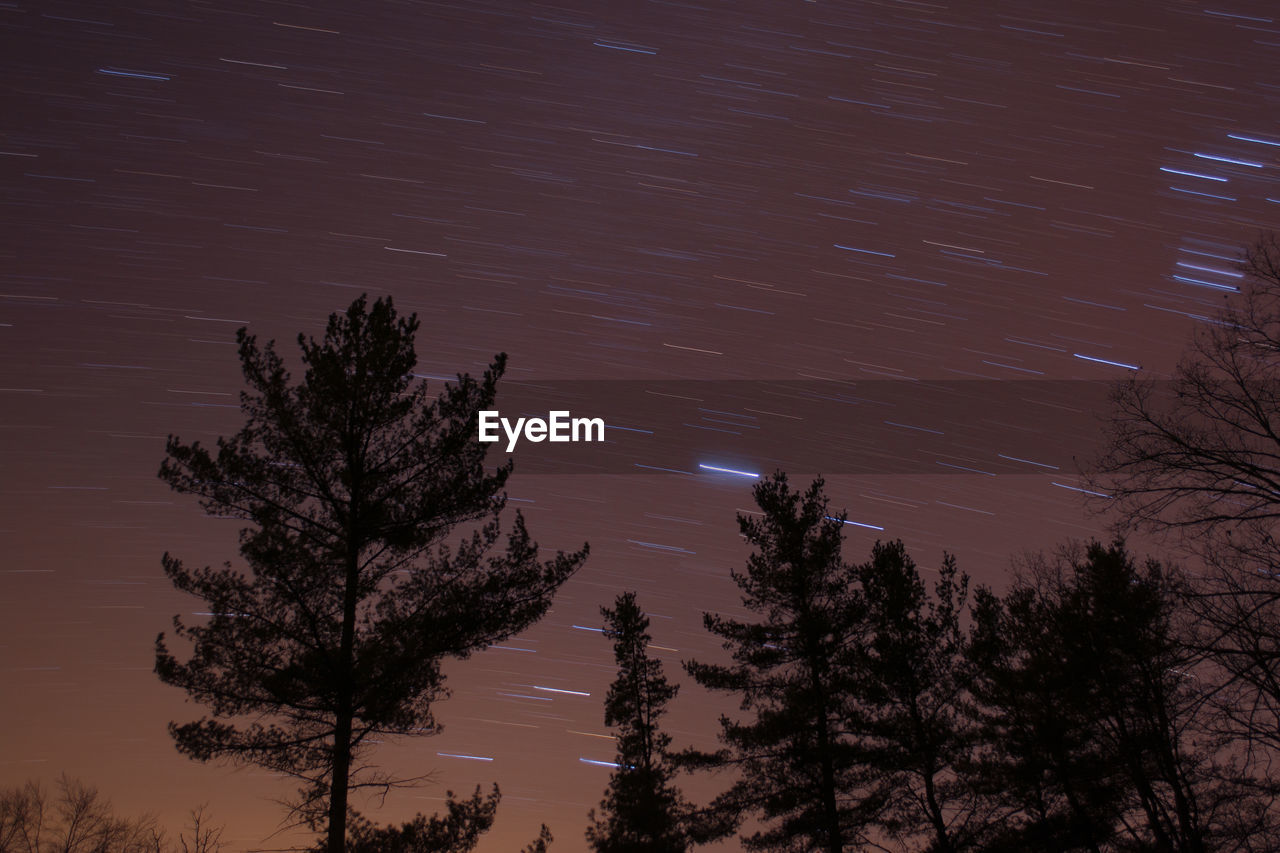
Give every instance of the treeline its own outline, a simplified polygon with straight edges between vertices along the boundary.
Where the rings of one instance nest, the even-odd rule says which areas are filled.
[[[618,766],[587,834],[597,852],[677,851],[742,832],[746,849],[776,851],[1142,851],[1184,853],[1280,850],[1275,765],[1280,736],[1280,384],[1280,246],[1268,237],[1247,254],[1240,293],[1219,318],[1205,321],[1172,383],[1135,378],[1117,389],[1108,454],[1095,463],[1095,491],[1122,523],[1186,531],[1200,558],[1194,576],[1133,557],[1119,541],[1028,561],[1007,590],[974,589],[949,557],[927,581],[900,542],[878,544],[864,564],[848,562],[820,481],[798,493],[778,474],[755,489],[760,513],[738,520],[754,553],[734,577],[752,620],[705,617],[732,662],[689,661],[685,669],[699,685],[737,699],[741,714],[720,719],[720,750],[677,750],[660,729],[661,715],[677,691],[647,652],[647,622],[635,597],[623,596],[605,614],[620,670],[604,710],[618,737]],[[330,318],[322,340],[298,336],[303,376],[296,382],[275,347],[239,330],[244,427],[210,447],[170,436],[159,476],[213,516],[240,519],[239,566],[193,567],[166,553],[163,570],[177,589],[204,600],[198,622],[175,618],[171,634],[156,639],[156,674],[207,710],[203,718],[169,726],[178,749],[195,760],[258,765],[296,780],[290,818],[322,834],[325,853],[465,853],[492,824],[499,793],[449,797],[444,812],[395,827],[373,825],[351,809],[351,791],[383,791],[411,780],[388,778],[367,758],[378,739],[438,733],[432,705],[447,694],[442,666],[527,629],[545,615],[557,590],[586,562],[588,548],[544,557],[521,517],[503,518],[511,463],[486,468],[477,412],[492,409],[506,358],[500,353],[478,379],[462,374],[434,395],[415,371],[417,316],[400,317],[389,299],[361,298]],[[734,780],[712,803],[694,806],[679,792],[678,773],[723,770]],[[544,851],[551,837],[545,828],[527,850]]]
[[[678,850],[752,826],[742,843],[749,850],[898,850],[931,853],[1035,851],[1143,851],[1177,853],[1280,850],[1280,373],[1280,237],[1264,234],[1235,267],[1208,271],[1237,282],[1216,316],[1199,316],[1189,348],[1169,381],[1136,374],[1115,386],[1104,454],[1086,463],[1093,502],[1123,529],[1170,533],[1195,558],[1189,572],[1129,554],[1122,542],[1090,544],[1024,562],[1008,590],[973,589],[948,557],[928,587],[900,542],[876,545],[869,562],[850,566],[839,556],[840,523],[829,516],[820,482],[800,495],[778,475],[755,490],[762,515],[739,519],[755,553],[735,579],[754,622],[707,616],[706,626],[733,656],[731,666],[688,662],[685,669],[702,686],[738,697],[743,716],[721,719],[721,751],[674,753],[660,736],[655,801],[670,803],[673,830],[653,837],[617,794],[636,761],[620,750],[619,767],[589,838],[597,851]],[[705,809],[680,799],[673,773],[701,768],[738,770],[738,780]],[[662,711],[658,703],[644,711],[650,721]]]
[[[1007,591],[971,586],[950,556],[934,572],[922,573],[901,542],[877,543],[866,563],[852,564],[841,556],[843,517],[832,513],[819,480],[800,493],[779,473],[754,489],[760,514],[739,515],[740,530],[755,551],[734,578],[751,621],[706,615],[704,626],[721,640],[733,663],[685,662],[696,683],[739,700],[742,715],[720,718],[720,751],[675,751],[658,723],[676,690],[646,651],[649,625],[630,592],[604,613],[620,670],[606,702],[606,722],[618,731],[617,769],[587,835],[594,851],[674,853],[752,827],[740,840],[747,850],[892,850],[944,853],[1015,851],[1267,851],[1280,849],[1274,784],[1247,769],[1226,738],[1200,675],[1202,657],[1184,640],[1181,601],[1187,590],[1179,573],[1155,561],[1140,563],[1119,543],[1082,546],[1023,561]],[[682,770],[732,770],[736,780],[709,805],[697,808],[682,796],[675,781]]]
[[[0,792],[0,853],[218,853],[227,846],[223,840],[224,828],[213,823],[206,807],[197,807],[190,812],[185,825],[176,837],[170,835],[153,814],[130,818],[117,814],[109,801],[94,788],[64,774],[55,781],[52,791],[35,780]]]

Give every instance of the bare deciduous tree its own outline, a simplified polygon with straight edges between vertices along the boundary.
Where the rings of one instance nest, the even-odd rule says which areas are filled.
[[[1240,291],[1229,295],[1220,314],[1204,319],[1170,382],[1133,377],[1115,390],[1108,449],[1093,465],[1091,476],[1095,489],[1109,496],[1106,509],[1116,512],[1123,528],[1180,533],[1186,545],[1202,559],[1204,568],[1187,599],[1192,616],[1190,641],[1211,665],[1212,681],[1206,694],[1220,712],[1217,720],[1243,744],[1256,769],[1266,765],[1280,748],[1280,542],[1276,541],[1280,512],[1280,238],[1269,234],[1248,249],[1240,269]]]
[[[164,831],[152,815],[131,819],[114,814],[110,801],[100,795],[96,789],[64,774],[57,781],[52,795],[36,781],[0,792],[0,853],[167,853],[169,848]]]
[[[179,836],[178,841],[182,853],[219,853],[226,845],[222,840],[224,827],[220,825],[212,825],[208,804],[203,804],[189,811],[188,821],[183,831]]]

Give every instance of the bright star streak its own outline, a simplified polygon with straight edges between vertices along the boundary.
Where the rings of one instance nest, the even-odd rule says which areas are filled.
[[[1135,365],[1113,361],[1097,358],[1077,353],[1073,353],[1074,357],[1089,361],[1133,370],[1138,370],[1142,368],[1138,365]]]
[[[137,72],[130,72],[101,68],[97,72],[105,75],[143,79],[161,81],[169,81],[171,78],[167,76]]]
[[[761,476],[757,473],[747,472],[704,464],[700,464],[699,467],[705,470],[727,473],[758,479]]]
[[[1051,484],[1057,487],[1095,496],[1106,498],[1110,498],[1111,496],[1103,493],[1060,483],[1055,481]]]
[[[592,694],[585,692],[545,687],[534,685],[533,689],[547,692],[579,696],[588,697]]]
[[[1208,160],[1227,163],[1255,168],[1263,168],[1263,164],[1223,156],[1200,153],[1194,153],[1195,157]]]
[[[1227,178],[1180,170],[1167,167],[1161,167],[1161,171],[1169,173],[1209,180],[1219,182],[1228,182]]]
[[[1280,147],[1280,142],[1272,141],[1236,134],[1228,134],[1228,137],[1235,140],[1251,142],[1271,146],[1275,146]]]
[[[881,531],[885,529],[879,526],[841,519],[834,517],[826,516],[825,519],[831,521],[838,521],[845,525],[853,526]]]

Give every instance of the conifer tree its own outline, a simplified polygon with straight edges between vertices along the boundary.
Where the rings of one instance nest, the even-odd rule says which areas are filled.
[[[180,752],[198,760],[228,759],[291,775],[301,782],[300,814],[316,827],[327,826],[327,853],[344,851],[349,788],[393,781],[362,772],[361,756],[376,737],[436,733],[432,702],[446,695],[441,665],[447,657],[461,658],[528,627],[545,614],[554,592],[583,562],[587,549],[543,563],[519,513],[499,546],[509,463],[488,474],[477,432],[479,410],[491,408],[506,357],[500,354],[479,381],[462,374],[435,399],[414,375],[416,316],[399,318],[389,298],[368,306],[363,295],[344,312],[331,315],[322,342],[298,335],[305,375],[296,385],[271,342],[262,347],[244,328],[238,332],[239,354],[246,387],[240,399],[246,425],[211,449],[170,436],[160,475],[175,491],[195,495],[208,514],[243,520],[239,551],[244,565],[193,569],[166,553],[164,571],[178,589],[203,599],[209,616],[192,625],[175,616],[175,635],[192,646],[192,657],[182,662],[161,634],[156,643],[156,674],[210,709],[204,720],[169,726]],[[453,549],[443,541],[458,524],[468,531]]]
[[[843,517],[832,517],[820,478],[803,493],[792,491],[782,472],[757,484],[753,493],[761,515],[738,515],[740,531],[754,550],[743,573],[735,570],[731,576],[742,592],[744,606],[759,618],[748,622],[706,613],[704,623],[732,655],[733,665],[687,662],[686,670],[702,687],[738,695],[747,720],[721,719],[721,739],[726,748],[714,753],[687,753],[682,759],[689,767],[736,768],[739,778],[709,808],[731,833],[746,816],[757,816],[764,828],[742,840],[746,849],[768,851],[819,850],[834,853],[855,849],[864,841],[864,832],[884,805],[867,786],[870,779],[855,729],[857,685],[852,653],[865,639],[864,606],[856,586],[857,571],[841,559]]]
[[[675,771],[669,752],[671,737],[658,727],[667,705],[678,693],[678,686],[668,683],[659,660],[649,657],[649,620],[639,607],[634,592],[618,595],[613,609],[601,608],[606,622],[605,637],[613,641],[618,673],[605,700],[605,723],[617,732],[617,762],[598,816],[592,811],[586,839],[597,853],[682,853],[689,847],[683,824],[691,809],[672,780]]]

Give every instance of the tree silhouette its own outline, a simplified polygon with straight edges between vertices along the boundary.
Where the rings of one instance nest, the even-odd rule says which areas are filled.
[[[973,657],[976,664],[975,693],[983,703],[984,734],[991,751],[985,769],[989,789],[1001,792],[1015,813],[1003,823],[1000,842],[991,844],[993,850],[1137,849],[1199,853],[1212,849],[1233,849],[1225,837],[1210,845],[1210,824],[1220,820],[1208,806],[1214,799],[1206,756],[1189,733],[1198,691],[1174,631],[1177,577],[1154,560],[1139,568],[1120,542],[1108,547],[1093,542],[1084,553],[1069,554],[1058,562],[1037,561],[1001,600],[985,589],[978,596]],[[1238,789],[1220,802],[1244,797]]]
[[[1245,254],[1241,293],[1229,295],[1222,311],[1197,326],[1190,346],[1169,383],[1134,376],[1114,392],[1107,451],[1090,465],[1094,489],[1108,496],[1098,502],[1129,528],[1178,531],[1205,565],[1185,601],[1198,618],[1195,645],[1216,664],[1214,699],[1222,721],[1264,774],[1280,748],[1280,540],[1275,533],[1280,517],[1280,238],[1274,235],[1261,237]]]
[[[470,853],[478,844],[481,836],[493,826],[500,798],[499,788],[495,783],[489,794],[483,796],[478,786],[468,800],[458,800],[450,790],[446,794],[445,813],[428,818],[420,814],[400,826],[378,826],[359,815],[354,815],[349,825],[346,853]],[[526,853],[544,853],[551,840],[550,831],[543,825],[538,839],[525,848]]]
[[[875,544],[870,561],[858,567],[858,580],[865,606],[866,640],[855,650],[859,724],[868,747],[866,758],[887,806],[877,823],[892,837],[935,853],[956,853],[977,848],[988,831],[991,814],[986,800],[962,777],[975,745],[966,661],[967,637],[959,622],[967,599],[968,577],[958,572],[954,559],[945,556],[931,595],[901,541]]]
[[[586,835],[592,849],[600,853],[683,853],[689,845],[683,824],[691,810],[672,780],[675,770],[669,754],[671,738],[658,727],[667,703],[676,696],[679,687],[666,681],[661,661],[648,657],[649,621],[638,605],[633,591],[618,595],[613,609],[601,608],[606,624],[604,635],[613,642],[618,672],[605,701],[605,723],[617,732],[617,768],[613,773],[597,819],[593,809]]]
[[[754,496],[762,515],[738,515],[741,533],[754,548],[744,572],[732,572],[746,608],[761,617],[759,622],[744,622],[706,613],[705,627],[720,638],[735,662],[730,667],[693,661],[686,663],[688,673],[705,688],[740,695],[742,711],[753,712],[754,719],[739,722],[722,716],[720,738],[727,748],[711,754],[689,752],[683,759],[689,767],[734,767],[740,772],[737,781],[711,804],[710,813],[720,818],[727,835],[747,816],[756,815],[766,828],[742,840],[746,849],[771,851],[820,850],[838,853],[862,841],[862,832],[883,805],[866,794],[867,772],[850,721],[855,719],[856,679],[850,654],[864,639],[864,608],[856,589],[856,571],[841,560],[842,518],[831,517],[819,478],[803,494],[791,490],[782,472],[755,485]]]
[[[166,839],[164,831],[152,815],[131,819],[118,816],[109,801],[94,788],[63,773],[58,779],[52,796],[36,781],[0,791],[0,852],[9,853],[167,853],[176,849]],[[205,848],[208,853],[216,853],[216,844]]]
[[[208,806],[204,804],[190,810],[187,822],[178,838],[179,853],[218,853],[228,845],[223,840],[225,826],[213,824]]]
[[[433,400],[424,381],[414,381],[416,316],[399,319],[389,298],[367,307],[362,295],[344,313],[331,314],[323,341],[298,336],[305,376],[295,385],[275,347],[239,330],[239,356],[247,388],[239,398],[246,423],[236,435],[218,439],[215,452],[170,436],[160,476],[176,491],[197,496],[206,513],[244,520],[239,549],[245,568],[190,569],[166,553],[164,571],[177,588],[207,601],[208,619],[190,625],[175,616],[174,633],[194,647],[189,661],[179,661],[160,634],[156,644],[156,674],[209,707],[210,717],[169,727],[180,751],[197,760],[224,758],[292,775],[303,785],[296,807],[312,826],[326,825],[328,853],[343,851],[349,787],[400,782],[361,771],[360,755],[374,736],[430,734],[440,730],[431,713],[432,702],[446,695],[440,662],[447,657],[462,657],[526,628],[544,614],[556,589],[582,564],[587,550],[542,562],[518,512],[504,546],[497,549],[509,464],[488,475],[482,465],[486,446],[475,441],[479,410],[491,407],[506,358],[500,354],[479,381],[462,374]],[[459,524],[468,532],[453,549],[442,541]]]

